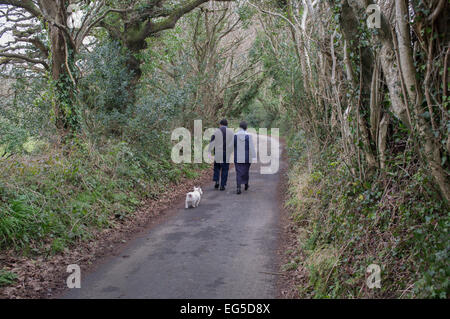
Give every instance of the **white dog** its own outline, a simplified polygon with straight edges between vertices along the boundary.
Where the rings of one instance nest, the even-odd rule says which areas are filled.
[[[200,187],[194,187],[194,191],[192,192],[187,193],[186,198],[185,204],[185,208],[187,209],[191,206],[195,208],[196,206],[197,208],[199,204],[201,199],[201,196],[203,193]]]

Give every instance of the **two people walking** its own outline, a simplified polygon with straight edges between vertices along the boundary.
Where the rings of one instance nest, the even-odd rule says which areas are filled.
[[[241,194],[242,192],[241,188],[243,184],[246,191],[249,187],[249,172],[251,164],[256,160],[256,154],[252,136],[247,131],[247,124],[244,120],[240,124],[240,129],[235,135],[232,129],[228,129],[228,121],[224,118],[220,123],[220,127],[214,134],[211,139],[209,149],[211,152],[214,148],[214,172],[213,179],[216,189],[220,188],[221,191],[225,190],[227,183],[231,155],[234,151],[234,160],[236,175],[237,194]]]

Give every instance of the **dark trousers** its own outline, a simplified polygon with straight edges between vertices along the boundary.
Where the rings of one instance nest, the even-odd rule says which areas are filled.
[[[220,185],[224,187],[226,186],[228,177],[229,165],[231,164],[227,163],[218,163],[214,162],[214,172],[213,181],[218,182],[220,177]]]
[[[237,186],[240,187],[240,185],[249,183],[249,172],[251,164],[249,163],[235,163],[236,177],[237,182]]]

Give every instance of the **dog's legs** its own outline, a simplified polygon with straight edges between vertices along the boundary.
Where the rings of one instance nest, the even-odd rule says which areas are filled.
[[[188,205],[189,207],[188,202],[186,199],[185,204],[185,208],[188,209]]]

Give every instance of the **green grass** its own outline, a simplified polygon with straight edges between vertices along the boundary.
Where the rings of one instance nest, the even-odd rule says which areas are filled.
[[[33,137],[30,137],[23,145],[23,149],[28,153],[32,153],[37,151],[42,148],[46,146],[48,147],[48,143],[47,143],[43,140],[38,139]]]
[[[47,146],[45,153],[37,151],[32,154],[0,161],[0,249],[14,248],[26,255],[61,252],[67,247],[80,240],[89,240],[94,230],[109,227],[112,223],[119,222],[132,214],[145,198],[157,199],[172,183],[177,183],[184,177],[192,179],[199,177],[199,171],[205,166],[190,164],[177,165],[171,162],[169,153],[156,157],[144,150],[137,150],[127,143],[108,140],[100,147],[94,147],[85,142],[78,141],[76,145],[66,146],[65,149]],[[31,151],[43,144],[38,141],[30,141],[28,146]]]
[[[0,270],[0,287],[7,286],[12,284],[16,281],[17,277],[17,276],[15,273],[3,270]]]

